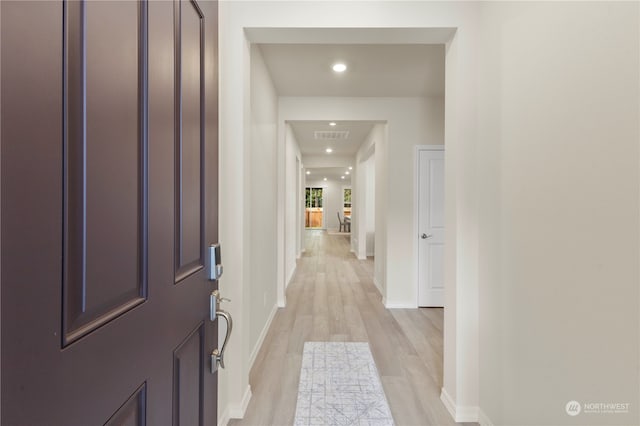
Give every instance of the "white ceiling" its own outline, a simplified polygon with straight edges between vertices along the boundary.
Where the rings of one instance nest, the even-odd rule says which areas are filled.
[[[445,64],[444,44],[294,44],[274,43],[258,45],[279,96],[335,97],[409,97],[444,96]],[[327,121],[296,121],[290,122],[303,156],[353,157],[375,123],[370,121],[341,121],[337,115],[334,120],[338,124],[332,128]],[[315,131],[345,130],[349,132],[348,138],[333,141],[316,139]],[[349,67],[344,73],[338,74],[331,69],[332,64],[339,61],[344,62]],[[322,172],[339,180],[343,170],[328,168]],[[331,154],[324,153],[327,147],[334,149]]]
[[[351,174],[346,174],[347,170],[351,173],[353,170],[349,171],[347,167],[342,168],[340,167],[323,167],[321,168],[310,168],[305,170],[310,172],[310,174],[306,175],[306,180],[307,184],[311,183],[315,184],[318,183],[322,183],[325,177],[329,180],[340,181],[346,184],[351,184]],[[341,179],[341,176],[345,176],[345,179]]]
[[[282,96],[334,96],[357,97],[391,97],[444,96],[445,56],[444,44],[400,44],[394,45],[384,44],[261,44],[260,48],[278,94]],[[331,65],[340,60],[349,66],[343,74],[332,72]]]
[[[315,155],[338,156],[355,156],[358,149],[375,124],[373,121],[345,121],[335,120],[336,126],[330,126],[328,121],[291,121],[289,122],[297,140],[301,152],[303,156]],[[315,133],[319,131],[349,131],[347,139],[317,139]],[[332,153],[328,154],[324,151],[329,147],[333,149]]]

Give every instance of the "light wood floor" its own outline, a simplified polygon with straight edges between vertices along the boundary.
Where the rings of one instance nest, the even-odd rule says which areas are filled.
[[[292,425],[294,420],[303,346],[305,341],[364,341],[369,342],[396,425],[447,425],[455,424],[439,399],[442,384],[443,310],[438,308],[386,310],[381,302],[381,296],[372,280],[373,260],[359,261],[349,250],[348,236],[327,234],[323,231],[306,231],[305,251],[292,281],[287,290],[287,307],[278,311],[250,374],[250,383],[253,395],[243,420],[231,420],[230,425]]]

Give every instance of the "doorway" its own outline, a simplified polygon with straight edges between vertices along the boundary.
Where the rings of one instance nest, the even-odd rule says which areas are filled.
[[[324,228],[323,201],[324,189],[321,187],[307,187],[305,190],[305,228],[310,229],[320,229]]]
[[[444,247],[445,235],[444,212],[444,147],[440,145],[418,147],[416,151],[417,161],[417,192],[418,242],[418,307],[444,307]]]
[[[382,302],[389,308],[412,308],[416,303],[415,255],[414,247],[417,243],[413,225],[413,207],[400,208],[403,202],[402,190],[413,187],[415,176],[410,163],[415,141],[444,141],[444,132],[436,132],[429,138],[417,138],[405,137],[416,127],[430,131],[434,126],[425,126],[423,113],[416,120],[413,112],[424,111],[416,103],[438,112],[444,118],[444,107],[440,108],[428,100],[425,105],[422,99],[400,99],[396,102],[345,98],[331,99],[339,104],[329,105],[324,98],[311,110],[308,99],[313,93],[302,97],[284,97],[278,105],[279,120],[283,122],[306,120],[334,121],[336,111],[342,111],[344,120],[386,120],[389,124],[384,133],[393,144],[383,141],[378,147],[379,161],[377,173],[378,197],[376,203],[382,206],[378,219],[376,246],[376,271],[382,293],[387,296]],[[341,34],[343,42],[365,37],[375,43],[392,33],[396,42],[446,44],[447,86],[459,76],[466,82],[463,63],[458,58],[459,43],[455,36],[456,28],[420,28],[406,32],[402,29],[378,28],[374,21],[372,33],[354,31]],[[239,12],[237,20],[250,26],[222,46],[231,55],[242,38],[251,43],[275,43],[279,40],[293,40],[299,35],[308,43],[335,42],[335,28],[310,32],[305,28],[277,28],[277,23],[268,18],[254,22],[244,21]],[[457,321],[456,310],[451,308],[446,315],[451,326],[446,328],[445,361],[448,365],[443,387],[448,388],[456,381],[462,383],[460,389],[466,389],[467,381],[473,385],[473,377],[464,370],[457,375],[460,346],[454,344],[464,342],[462,331],[475,332],[475,325],[470,321]],[[447,129],[451,130],[458,122],[460,109],[458,92],[449,90],[447,94]],[[248,85],[240,85],[224,88],[227,104],[235,105]],[[447,263],[447,271],[464,269],[470,258],[464,258],[458,263],[451,256],[457,254],[455,239],[449,246],[452,262]],[[240,59],[232,58],[223,68],[230,74],[247,68]],[[236,118],[228,118],[228,134],[243,137],[243,127],[238,125]],[[446,139],[451,148],[455,148],[464,141],[457,132],[447,131]],[[455,308],[456,300],[452,299],[459,281],[454,274],[452,279],[447,304]],[[278,139],[280,162],[285,160],[285,137]],[[286,176],[278,176],[278,190],[283,192],[286,185]],[[232,159],[241,154],[243,147],[233,148],[227,156]],[[448,186],[456,183],[452,167],[448,167]],[[285,274],[278,278],[278,292],[285,288]],[[407,160],[404,169],[397,168],[399,155]],[[461,161],[457,156],[450,156],[448,160],[453,166]],[[357,217],[361,199],[357,198],[354,210]],[[457,229],[457,222],[455,216],[450,223],[452,229]],[[305,167],[309,167],[312,162],[304,158]],[[328,216],[335,217],[333,207]],[[467,287],[475,285],[470,280]],[[473,297],[469,304],[475,304]],[[404,200],[411,197],[410,192]]]

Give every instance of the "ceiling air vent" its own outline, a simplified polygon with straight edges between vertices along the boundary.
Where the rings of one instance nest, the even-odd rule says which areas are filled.
[[[349,131],[341,130],[330,130],[324,131],[315,131],[314,136],[316,140],[333,140],[331,141],[340,140],[346,140],[349,135]]]

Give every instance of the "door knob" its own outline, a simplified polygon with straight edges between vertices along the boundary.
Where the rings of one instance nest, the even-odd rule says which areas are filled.
[[[432,237],[432,234],[428,234],[428,235],[424,233],[421,236],[422,239],[427,239]]]

